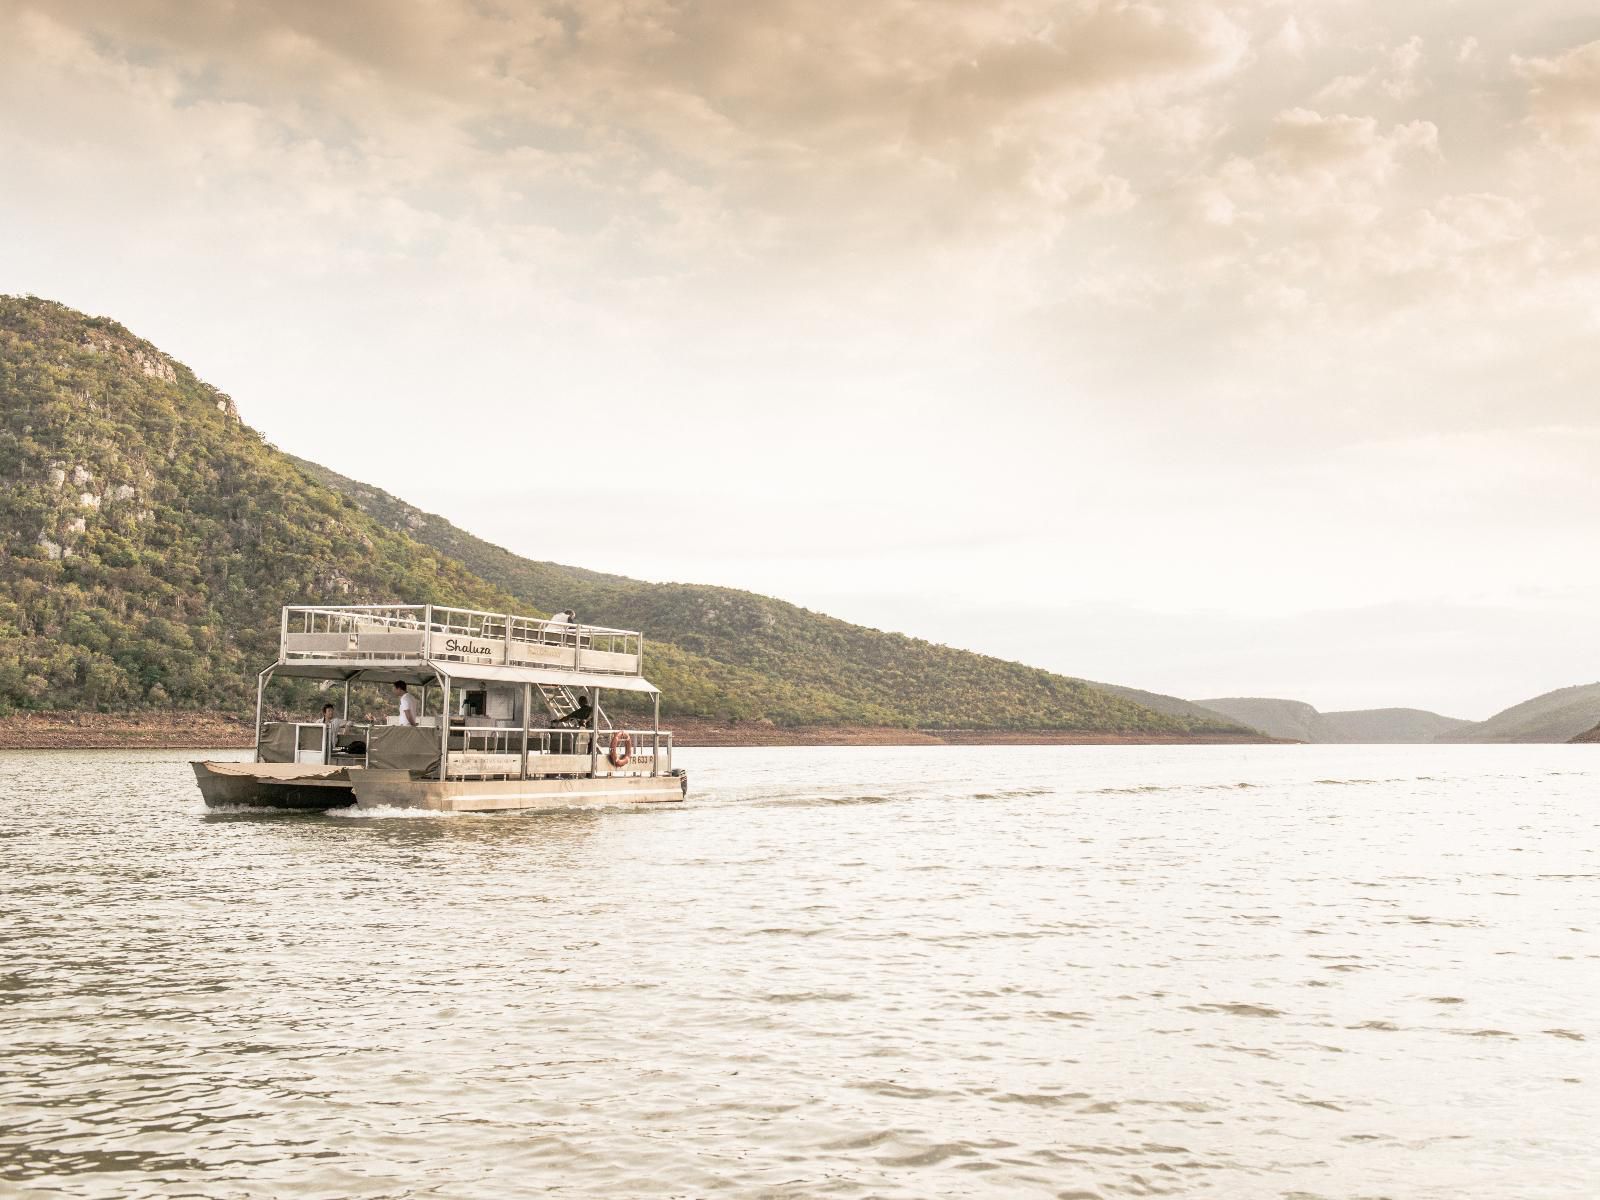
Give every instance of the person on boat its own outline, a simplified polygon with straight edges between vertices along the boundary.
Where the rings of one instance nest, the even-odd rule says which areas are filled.
[[[569,627],[574,623],[575,612],[569,608],[556,612],[543,626],[541,637],[541,641],[547,644],[561,645],[565,642],[570,629],[562,627]]]
[[[408,690],[406,682],[397,680],[393,686],[397,697],[399,708],[399,714],[402,724],[413,726],[418,725],[417,714],[417,700]]]
[[[326,703],[322,706],[320,719],[326,730],[327,745],[333,745],[338,735],[348,723],[337,717],[335,707],[332,703]]]
[[[325,745],[330,755],[337,753],[359,756],[366,754],[365,741],[351,737],[355,727],[348,719],[337,717],[334,704],[324,703],[321,712],[321,722],[325,728]]]
[[[566,724],[585,725],[589,722],[593,711],[589,698],[585,696],[580,699],[576,708],[565,716],[556,718],[551,724],[555,725]]]

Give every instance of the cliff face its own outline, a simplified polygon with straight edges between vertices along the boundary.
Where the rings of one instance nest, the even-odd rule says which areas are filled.
[[[663,713],[791,724],[1023,728],[1166,736],[1242,732],[1222,718],[1171,715],[1050,672],[856,626],[765,597],[719,588],[655,585],[517,557],[382,493],[280,453],[241,421],[231,399],[122,326],[37,299],[0,298],[0,588],[0,710],[182,708],[242,712],[253,706],[255,672],[275,655],[279,606],[294,603],[430,602],[541,613],[574,603],[586,620],[645,629],[648,674],[666,689]]]

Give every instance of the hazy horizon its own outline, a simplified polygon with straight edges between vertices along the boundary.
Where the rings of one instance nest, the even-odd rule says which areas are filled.
[[[1,292],[33,293],[119,320],[234,396],[245,420],[282,448],[379,486],[522,554],[624,574],[750,588],[846,618],[1087,677],[1185,696],[1285,696],[1322,708],[1417,707],[1476,720],[1543,691],[1594,680],[1600,568],[1585,550],[1600,513],[1600,417],[1591,393],[1600,363],[1600,12],[1570,0],[1532,5],[1225,2],[673,4],[325,6],[298,0],[210,8],[168,0],[0,2]]]

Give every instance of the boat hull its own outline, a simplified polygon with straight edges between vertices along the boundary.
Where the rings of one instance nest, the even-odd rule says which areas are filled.
[[[419,808],[440,811],[482,812],[598,805],[677,803],[685,799],[687,788],[685,776],[624,776],[514,780],[465,780],[431,781],[411,779],[405,771],[351,770],[350,774],[357,804],[366,808]]]
[[[355,804],[355,795],[345,771],[336,769],[311,768],[287,764],[220,763],[192,762],[202,796],[208,807],[263,807],[308,811],[322,811]]]
[[[687,793],[687,778],[681,774],[514,780],[417,780],[408,771],[276,764],[196,762],[192,763],[205,803],[210,807],[263,807],[314,812],[346,807],[412,809],[465,812],[483,812],[682,802]]]

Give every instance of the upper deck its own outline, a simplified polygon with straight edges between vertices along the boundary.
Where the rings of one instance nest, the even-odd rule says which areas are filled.
[[[290,606],[283,608],[279,660],[282,664],[349,664],[367,667],[428,661],[486,666],[535,667],[634,678],[642,672],[643,636],[639,632],[587,625],[558,623],[536,618],[434,605],[382,605],[378,606]]]

